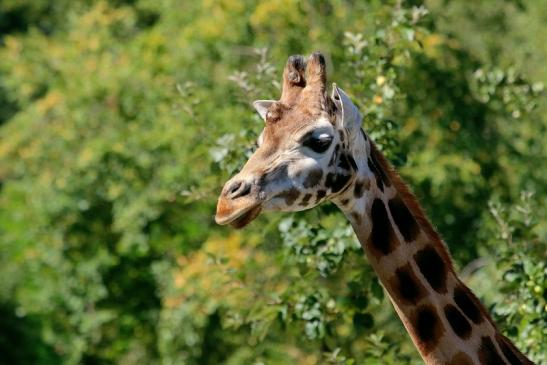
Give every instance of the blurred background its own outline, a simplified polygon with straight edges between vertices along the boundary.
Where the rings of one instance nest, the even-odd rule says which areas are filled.
[[[329,76],[350,94],[364,113],[364,127],[412,187],[449,246],[463,279],[488,306],[504,333],[538,364],[546,364],[547,323],[546,304],[547,111],[544,84],[547,80],[547,2],[530,0],[428,1],[167,0],[1,0],[0,7],[0,364],[421,364],[419,358],[341,213],[329,204],[298,214],[265,214],[242,232],[215,225],[213,219],[217,196],[225,180],[240,167],[253,148],[263,123],[250,107],[252,100],[278,98],[282,69],[289,55],[322,51],[327,55]]]

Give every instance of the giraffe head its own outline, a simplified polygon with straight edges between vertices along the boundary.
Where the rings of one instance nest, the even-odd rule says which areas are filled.
[[[266,124],[257,142],[258,147],[241,170],[225,184],[218,201],[216,223],[229,224],[237,228],[243,227],[259,215],[261,211],[298,211],[313,207],[325,200],[334,198],[347,189],[355,179],[358,168],[356,161],[366,161],[367,148],[366,136],[361,129],[361,115],[347,95],[333,83],[331,96],[327,95],[326,84],[326,69],[324,57],[319,53],[314,53],[306,60],[301,56],[290,56],[284,70],[281,100],[260,100],[254,102],[255,108]]]

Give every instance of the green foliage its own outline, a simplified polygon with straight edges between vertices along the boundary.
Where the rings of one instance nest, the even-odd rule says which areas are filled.
[[[364,127],[409,182],[446,240],[472,288],[489,304],[503,331],[539,364],[547,364],[544,353],[546,318],[545,216],[547,177],[544,170],[547,140],[544,96],[545,66],[544,5],[514,1],[470,3],[450,1],[266,1],[232,0],[192,2],[139,0],[125,1],[48,1],[8,0],[0,2],[0,271],[3,279],[0,283],[0,349],[10,363],[116,364],[416,364],[421,362],[343,216],[330,203],[305,213],[266,215],[238,234],[216,226],[212,219],[217,194],[226,178],[237,171],[252,151],[263,121],[249,107],[254,99],[278,97],[281,69],[288,55],[321,50],[329,56],[329,77],[352,96],[365,115]],[[471,271],[477,261],[487,263]]]
[[[498,229],[497,234],[493,234],[488,245],[499,252],[499,258],[496,263],[497,280],[503,284],[499,288],[501,296],[496,302],[493,312],[499,323],[502,323],[507,334],[516,340],[517,345],[541,363],[547,362],[543,344],[547,336],[547,268],[546,264],[547,253],[538,233],[537,207],[532,193],[522,193],[520,202],[511,209],[504,207],[498,203],[491,204],[490,209]]]

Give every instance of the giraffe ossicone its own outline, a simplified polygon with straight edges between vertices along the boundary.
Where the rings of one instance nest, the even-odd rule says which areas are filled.
[[[282,94],[279,100],[259,100],[254,103],[255,108],[266,124],[257,142],[258,147],[240,171],[226,183],[218,200],[215,222],[241,228],[253,221],[262,211],[297,211],[311,208],[328,199],[340,208],[349,220],[372,266],[386,290],[391,301],[421,356],[427,364],[533,364],[510,341],[499,332],[484,306],[461,281],[455,273],[450,256],[438,233],[433,228],[413,194],[361,128],[361,113],[345,92],[333,84],[331,94],[327,95],[325,58],[319,53],[314,53],[307,60],[300,56],[290,56],[283,72]]]

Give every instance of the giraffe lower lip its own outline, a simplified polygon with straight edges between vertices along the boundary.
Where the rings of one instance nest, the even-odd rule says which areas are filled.
[[[261,205],[257,205],[242,214],[229,223],[231,226],[237,229],[243,228],[247,225],[258,216],[261,210]]]

